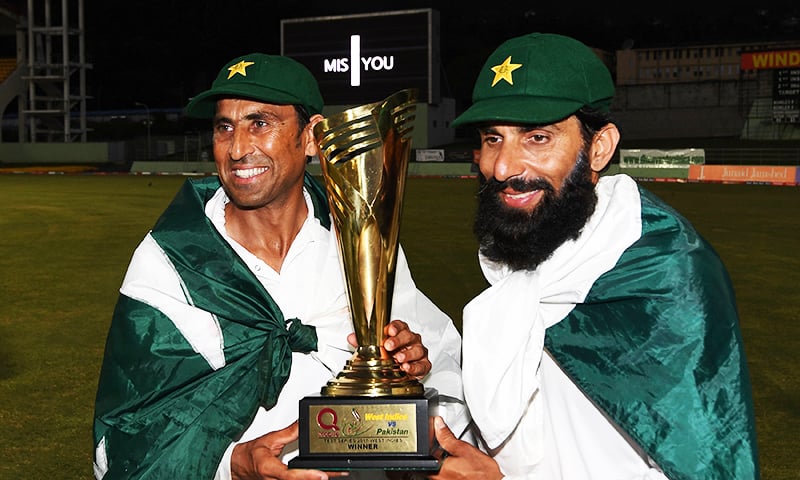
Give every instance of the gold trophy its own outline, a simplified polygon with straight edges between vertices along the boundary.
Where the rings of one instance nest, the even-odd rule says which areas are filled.
[[[312,468],[331,471],[367,469],[390,470],[437,470],[439,462],[430,455],[432,434],[429,423],[437,402],[437,392],[405,374],[383,348],[384,328],[390,320],[402,205],[416,105],[416,89],[401,90],[382,101],[353,108],[326,119],[315,126],[314,132],[319,148],[322,171],[339,245],[353,323],[358,347],[341,372],[321,389],[320,395],[305,397],[300,402],[299,427],[299,455],[288,463],[291,468]]]

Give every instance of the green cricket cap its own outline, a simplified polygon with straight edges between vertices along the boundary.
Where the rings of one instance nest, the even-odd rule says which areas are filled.
[[[499,46],[489,57],[480,71],[473,90],[472,105],[452,122],[453,126],[496,121],[535,124],[548,124],[565,118],[585,106],[605,111],[609,110],[615,89],[609,70],[594,51],[582,43],[572,38],[555,34],[532,33],[508,40]]]
[[[221,69],[211,88],[192,98],[185,109],[185,114],[190,117],[201,118],[212,118],[216,111],[216,101],[221,97],[241,97],[267,103],[286,105],[302,105],[310,115],[321,114],[324,102],[316,80],[307,68],[290,57],[257,53],[252,53],[232,59]]]

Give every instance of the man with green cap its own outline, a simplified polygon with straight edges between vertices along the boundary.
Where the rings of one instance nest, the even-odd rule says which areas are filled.
[[[446,453],[440,470],[432,479],[516,479],[647,480],[754,479],[759,477],[752,395],[732,284],[721,259],[686,219],[626,175],[603,175],[618,145],[620,133],[608,114],[615,89],[608,69],[591,49],[575,39],[553,34],[535,33],[507,40],[492,53],[479,73],[473,92],[473,103],[453,124],[476,126],[481,139],[479,205],[474,225],[481,268],[490,286],[463,308],[463,353],[464,395],[477,428],[478,448],[454,438],[442,418],[435,421],[436,437]]]
[[[305,170],[308,158],[318,153],[312,129],[322,118],[323,100],[316,81],[305,67],[288,57],[252,53],[231,60],[220,71],[210,90],[193,97],[186,109],[187,116],[212,119],[214,155],[218,176],[188,180],[135,251],[124,279],[108,335],[96,399],[94,429],[94,471],[96,479],[197,479],[326,478],[345,474],[287,468],[286,462],[297,453],[299,399],[316,394],[352,356],[354,336],[336,238],[323,188]],[[401,249],[397,261],[391,322],[383,345],[407,373],[455,401],[439,403],[453,422],[467,423],[460,377],[460,336],[450,319],[416,288]]]

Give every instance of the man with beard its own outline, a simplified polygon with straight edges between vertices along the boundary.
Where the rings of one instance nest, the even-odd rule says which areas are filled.
[[[534,33],[506,41],[488,58],[475,83],[472,106],[453,123],[476,125],[481,137],[479,206],[474,229],[479,241],[479,262],[491,286],[463,308],[463,369],[465,397],[476,426],[477,447],[456,439],[441,417],[435,420],[436,437],[443,450],[441,470],[432,479],[665,479],[753,479],[759,477],[752,397],[733,289],[727,271],[714,250],[683,217],[626,175],[602,176],[617,147],[621,133],[607,114],[615,91],[611,76],[597,55],[582,43],[564,36]]]

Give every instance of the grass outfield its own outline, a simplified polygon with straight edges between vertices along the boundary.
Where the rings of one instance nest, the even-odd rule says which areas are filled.
[[[3,231],[0,243],[0,408],[0,479],[91,479],[91,423],[95,390],[105,337],[118,288],[131,253],[185,179],[179,176],[15,175],[0,175],[0,227]],[[645,184],[690,219],[719,252],[731,272],[738,299],[755,396],[762,476],[766,480],[797,480],[797,433],[800,429],[800,380],[796,367],[800,345],[800,259],[796,251],[800,234],[800,188],[745,185],[649,183]],[[461,307],[485,286],[475,259],[475,244],[470,232],[474,203],[474,180],[415,178],[408,180],[401,237],[418,285],[460,325]]]

